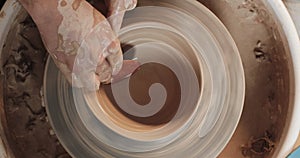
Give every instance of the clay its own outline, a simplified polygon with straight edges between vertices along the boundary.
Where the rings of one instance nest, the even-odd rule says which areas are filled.
[[[46,2],[36,1],[32,4],[25,0],[20,0],[20,2],[31,16],[36,24],[42,36],[45,47],[52,57],[58,67],[67,79],[74,87],[87,88],[91,90],[99,89],[100,83],[110,83],[111,81],[112,75],[116,75],[120,70],[122,66],[122,54],[119,41],[114,30],[119,29],[124,14],[127,9],[125,5],[125,1],[114,1],[109,8],[114,12],[109,15],[109,21],[99,12],[84,0],[62,0],[57,2],[53,1]],[[135,7],[133,0],[131,4]],[[126,75],[132,72],[125,72]],[[122,13],[119,16],[119,11]]]
[[[123,16],[124,18],[125,11],[127,11],[131,10],[135,8],[137,4],[137,0],[105,0],[106,4],[107,5],[109,9],[107,14],[108,20],[110,23],[114,32],[118,33],[121,27]]]
[[[234,39],[239,49],[245,70],[246,78],[246,98],[242,117],[233,137],[225,149],[218,158],[227,157],[251,157],[255,158],[272,157],[272,155],[278,148],[278,144],[284,127],[287,112],[290,102],[289,98],[290,92],[289,70],[291,68],[288,62],[290,58],[285,49],[278,30],[277,25],[269,14],[261,1],[257,0],[236,0],[232,1],[222,0],[215,0],[209,1],[199,0],[207,7],[214,12],[227,28]],[[255,140],[267,140],[272,144],[271,150],[265,150],[262,152],[252,152],[254,146],[250,145]],[[269,133],[267,138],[265,133]]]
[[[266,132],[265,135],[259,138],[253,139],[255,138],[250,138],[248,144],[242,146],[241,148],[243,156],[247,157],[264,156],[268,155],[268,154],[274,150],[275,145],[273,141],[272,142],[273,137],[270,133]]]
[[[72,3],[72,7],[75,11],[79,8],[81,1],[82,0],[74,0]]]
[[[0,18],[4,17],[6,15],[5,12],[1,12],[0,14]]]
[[[259,8],[256,7],[258,2],[248,5],[249,1],[243,1],[237,0],[229,3],[225,0],[219,1],[220,0],[202,2],[219,17],[229,30],[237,44],[244,64],[247,84],[245,105],[243,114],[239,125],[233,137],[223,152],[219,157],[271,157],[273,153],[276,149],[285,120],[289,102],[288,98],[289,94],[289,80],[287,59],[289,59],[282,47],[282,43],[273,23],[263,14],[259,14]],[[20,32],[12,30],[9,36],[13,37],[17,36],[28,49],[27,51],[24,46],[18,46],[14,47],[7,43],[5,47],[6,52],[1,59],[6,59],[6,80],[7,86],[5,92],[7,95],[5,102],[5,106],[9,128],[7,135],[11,136],[10,143],[15,153],[19,153],[18,157],[38,158],[43,157],[68,157],[68,156],[53,133],[49,131],[51,128],[47,120],[44,108],[41,104],[41,97],[40,90],[43,70],[43,66],[46,56],[45,50],[41,47],[40,40],[36,35],[36,29],[32,21],[28,20],[21,21],[19,26],[26,28],[30,28],[28,32],[24,31],[21,37],[15,34]],[[106,93],[109,89],[108,85],[98,93]],[[19,48],[23,53],[17,54],[15,53]],[[144,98],[141,102],[146,102],[148,98]],[[32,53],[28,58],[28,52]],[[24,39],[33,39],[29,41]]]
[[[1,59],[5,60],[3,67],[5,78],[3,85],[5,85],[4,90],[4,106],[8,129],[7,129],[6,134],[9,139],[10,147],[16,158],[23,158],[60,157],[64,156],[65,158],[70,157],[63,148],[54,134],[49,133],[49,131],[53,131],[48,121],[45,107],[43,107],[41,90],[42,86],[43,76],[45,61],[48,55],[43,45],[37,28],[30,17],[20,17],[16,22],[16,26],[9,32],[9,37],[15,37],[15,39],[7,42],[4,48],[5,52]]]
[[[79,157],[84,154],[90,157],[96,157],[93,155],[114,154],[118,157],[126,157],[125,155],[145,157],[155,153],[159,157],[180,157],[188,153],[199,155],[209,152],[216,157],[220,149],[205,150],[204,144],[212,139],[216,145],[224,146],[227,141],[219,141],[218,138],[229,139],[232,132],[238,121],[242,108],[244,85],[242,65],[232,40],[224,28],[212,15],[201,11],[204,7],[199,6],[193,1],[181,1],[177,0],[174,7],[171,3],[165,5],[177,8],[185,2],[189,6],[183,9],[188,13],[193,15],[189,8],[193,9],[202,17],[206,17],[207,21],[215,23],[215,29],[211,29],[215,38],[211,38],[210,33],[205,31],[207,27],[202,26],[198,19],[191,20],[195,17],[169,9],[162,9],[162,7],[142,7],[132,11],[130,15],[135,18],[125,17],[124,29],[120,34],[120,39],[126,44],[135,46],[130,53],[136,53],[131,59],[137,58],[142,64],[153,61],[163,64],[171,68],[176,74],[181,85],[181,105],[173,119],[166,124],[159,124],[155,126],[148,126],[123,115],[112,106],[110,101],[105,95],[105,91],[100,91],[99,95],[104,97],[95,102],[94,94],[83,92],[84,97],[74,97],[75,103],[66,97],[70,96],[64,81],[60,77],[53,68],[53,63],[48,63],[46,75],[59,77],[56,83],[47,79],[45,85],[46,99],[55,106],[47,106],[50,112],[51,120],[55,120],[54,127],[61,135],[61,141],[67,139],[73,142],[67,148]],[[129,88],[123,83],[128,81],[124,80],[113,85],[114,99],[118,101],[120,107],[129,114],[140,117],[147,117],[153,114],[153,106],[139,105],[126,96],[130,95]],[[165,96],[163,86],[153,90],[158,84],[154,84],[149,90],[149,96]],[[96,146],[94,151],[86,150],[88,144],[95,145],[87,137],[91,134],[95,137],[94,141],[98,144],[107,144],[108,148]],[[191,19],[189,24],[193,29],[182,29],[182,20]],[[77,130],[62,128],[60,124],[68,123]],[[216,50],[223,50],[230,57],[222,60],[221,51]],[[59,84],[58,90],[59,94],[55,94],[56,89],[51,84]],[[216,44],[208,45],[221,38],[220,45]],[[149,23],[153,24],[153,28],[142,28]],[[76,112],[65,117],[60,117],[66,113]],[[162,100],[163,98],[151,99],[152,102]],[[208,133],[212,131],[219,133],[214,136]],[[166,25],[170,25],[170,29],[164,29]],[[231,93],[234,88],[239,93]],[[226,75],[227,68],[232,70]],[[83,139],[87,139],[85,143],[79,140]],[[80,96],[79,90],[75,96]],[[201,90],[203,97],[199,98]],[[222,123],[217,120],[226,121],[226,123]],[[82,124],[87,128],[81,129]],[[207,45],[200,45],[207,41]],[[229,95],[216,95],[223,93]],[[143,17],[148,20],[143,22]],[[130,108],[132,104],[136,108]],[[149,107],[149,111],[143,109]],[[163,152],[167,148],[173,148]],[[154,105],[165,105],[160,103]],[[82,139],[75,136],[80,135]],[[112,149],[119,149],[118,152]],[[203,59],[198,57],[203,55]],[[78,148],[83,149],[78,152]],[[145,94],[144,90],[140,92]],[[157,122],[153,120],[152,124]],[[198,31],[194,31],[197,27]],[[210,52],[214,55],[205,52]]]
[[[50,157],[65,158],[70,157],[58,140],[49,123],[45,109],[42,100],[43,95],[41,92],[45,62],[48,56],[38,30],[35,24],[29,16],[25,13],[17,19],[15,26],[10,31],[7,42],[4,47],[5,52],[1,58],[5,75],[5,93],[4,97],[5,103],[5,110],[8,127],[6,134],[9,139],[10,147],[15,155],[16,158],[33,158]],[[61,6],[67,5],[66,1],[62,1]],[[133,71],[137,66],[135,68],[131,68],[130,71]],[[3,16],[6,13],[2,12]]]
[[[114,100],[110,87],[103,87],[112,102],[113,106],[121,113],[132,120],[145,125],[152,125],[150,126],[158,125],[162,125],[167,123],[172,120],[176,113],[179,107],[181,93],[180,84],[174,72],[167,67],[161,64],[157,63],[147,63],[140,66],[133,74],[130,78],[129,89],[131,96],[135,102],[141,106],[143,106],[149,103],[151,99],[148,93],[149,88],[152,84],[157,83],[162,84],[166,88],[167,98],[161,110],[154,115],[147,117],[139,117],[131,115],[122,110]]]
[[[62,2],[61,0],[60,6],[63,7],[67,5],[67,2],[63,0]]]

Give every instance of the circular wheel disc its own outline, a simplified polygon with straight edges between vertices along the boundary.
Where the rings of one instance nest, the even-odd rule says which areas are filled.
[[[143,65],[132,76],[111,85],[102,86],[98,92],[91,92],[80,89],[72,88],[63,77],[56,67],[53,61],[49,59],[45,70],[44,83],[44,93],[46,106],[50,121],[60,141],[73,157],[137,157],[183,157],[187,155],[191,157],[216,157],[223,149],[230,139],[238,123],[243,108],[245,89],[244,73],[241,61],[236,45],[227,30],[217,18],[206,8],[196,1],[186,0],[162,0],[158,1],[146,0],[139,0],[138,7],[126,14],[119,36],[124,51],[124,58],[138,60]]]

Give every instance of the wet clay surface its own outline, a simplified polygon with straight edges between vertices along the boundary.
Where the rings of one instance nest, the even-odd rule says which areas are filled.
[[[261,1],[249,0],[213,0],[211,1],[199,0],[217,15],[227,28],[233,37],[238,47],[243,62],[246,80],[246,94],[245,103],[241,119],[236,131],[228,145],[219,157],[221,158],[242,157],[251,157],[256,158],[271,157],[273,153],[277,148],[283,130],[289,103],[289,81],[288,56],[286,56],[285,51],[282,47],[283,43],[279,39],[279,35],[275,27],[276,25],[263,7]]]
[[[181,97],[181,93],[180,84],[174,72],[167,67],[161,64],[157,63],[147,63],[140,66],[133,74],[130,78],[129,83],[129,90],[132,98],[135,102],[141,106],[147,105],[151,100],[150,95],[149,97],[148,91],[151,85],[155,83],[159,83],[164,86],[166,90],[167,96],[165,103],[161,109],[154,115],[147,117],[139,117],[131,115],[122,110],[118,105],[114,99],[112,95],[111,89],[110,85],[105,85],[103,88],[108,97],[112,104],[110,108],[115,108],[121,113],[128,118],[141,124],[154,126],[158,125],[162,125],[167,123],[172,120],[176,113],[179,107]]]
[[[37,29],[30,17],[23,17],[20,15],[15,22],[14,28],[11,29],[9,33],[7,42],[3,49],[2,62],[3,72],[5,76],[4,83],[4,106],[5,110],[7,127],[6,134],[9,140],[9,144],[16,158],[65,158],[69,157],[57,139],[48,121],[46,112],[42,102],[42,95],[41,91],[43,80],[44,67],[47,54],[44,48]]]

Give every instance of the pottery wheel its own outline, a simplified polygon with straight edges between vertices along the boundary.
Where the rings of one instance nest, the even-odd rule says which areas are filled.
[[[119,34],[123,49],[125,59],[134,59],[142,63],[141,67],[131,76],[115,84],[102,86],[98,92],[92,92],[74,88],[70,86],[56,67],[53,61],[49,59],[45,70],[44,85],[44,97],[50,121],[59,139],[71,155],[78,158],[91,157],[184,157],[188,155],[192,157],[216,157],[228,143],[238,123],[242,111],[245,91],[244,74],[240,57],[236,45],[226,29],[214,15],[197,1],[183,0],[162,0],[158,1],[140,0],[137,8],[129,12],[125,16],[122,28]]]

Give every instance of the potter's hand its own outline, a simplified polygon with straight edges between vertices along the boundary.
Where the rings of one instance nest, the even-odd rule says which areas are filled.
[[[122,21],[125,13],[126,11],[131,10],[135,8],[137,4],[137,0],[105,0],[106,5],[107,3],[108,9],[108,15],[107,15],[109,23],[111,24],[113,31],[115,31],[117,34],[119,30],[120,30]]]
[[[105,17],[84,0],[52,0],[48,1],[40,0],[19,0],[21,3],[31,16],[36,24],[39,30],[45,46],[58,67],[70,83],[77,87],[85,87],[89,89],[98,89],[101,82],[102,83],[109,83],[116,74],[116,78],[121,78],[120,74],[125,75],[131,73],[138,65],[138,63],[133,61],[125,61],[123,68],[125,72],[118,74],[122,67],[123,62],[122,57],[122,52],[120,48],[120,43],[112,29],[110,24]],[[110,3],[113,9],[116,5],[113,5],[119,3],[117,10],[122,10],[123,7],[120,2],[113,2],[115,3]],[[112,11],[110,15],[114,15],[115,11]],[[110,22],[114,25],[114,20]]]

